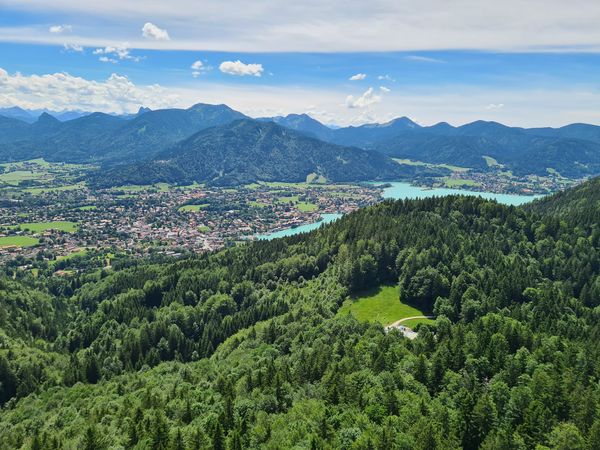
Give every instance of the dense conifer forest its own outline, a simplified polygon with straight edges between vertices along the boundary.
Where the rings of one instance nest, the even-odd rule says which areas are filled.
[[[0,277],[0,449],[209,449],[278,448],[313,449],[600,449],[600,232],[598,219],[600,188],[597,180],[524,208],[505,206],[478,198],[457,196],[409,201],[388,201],[358,211],[312,233],[237,246],[222,251],[167,263],[140,262],[118,270],[92,271],[69,278]],[[381,325],[361,322],[336,312],[349,295],[374,286],[397,283],[399,298],[435,313],[435,324],[417,326],[418,337],[411,341],[395,330],[387,333]]]

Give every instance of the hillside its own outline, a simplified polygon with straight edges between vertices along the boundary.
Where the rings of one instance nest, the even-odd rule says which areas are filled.
[[[457,196],[382,203],[353,213],[317,231],[280,240],[257,242],[162,265],[139,262],[128,268],[82,274],[71,279],[53,277],[0,279],[0,294],[9,301],[0,303],[0,378],[1,384],[0,439],[1,448],[318,448],[503,449],[564,448],[595,449],[600,447],[599,345],[600,249],[588,230],[566,222],[555,228],[555,218],[477,198]],[[386,333],[381,325],[358,322],[353,316],[336,314],[347,297],[379,285],[397,283],[399,298],[421,309],[432,308],[437,318],[434,325],[422,325],[414,342],[396,332]],[[544,201],[548,212],[571,196],[599,195],[596,181]]]
[[[443,122],[432,126],[421,126],[404,117],[382,124],[368,124],[356,127],[352,126],[335,129],[320,130],[314,119],[295,120],[293,115],[281,118],[272,118],[276,122],[294,129],[319,136],[322,140],[341,145],[349,145],[375,150],[393,157],[439,164],[451,164],[483,170],[489,169],[485,157],[493,158],[517,175],[537,174],[546,176],[548,167],[567,177],[579,177],[600,174],[600,127],[586,124],[573,124],[558,128],[539,128],[527,129],[506,126],[495,122],[477,121],[456,127]]]
[[[334,182],[381,180],[394,180],[420,173],[433,173],[421,168],[401,166],[380,154],[356,148],[344,147],[326,143],[272,123],[249,120],[240,120],[231,124],[202,131],[159,154],[151,162],[116,168],[97,181],[102,185],[143,184],[162,182],[184,183],[203,182],[218,185],[233,185],[264,181],[304,182],[310,174],[320,175]]]
[[[126,118],[98,113],[63,122],[46,113],[41,114],[37,120],[30,124],[14,119],[0,117],[0,157],[0,161],[12,161],[42,157],[49,161],[81,163],[96,163],[113,164],[148,159],[163,150],[201,130],[233,121],[246,116],[223,105],[198,104],[186,109],[140,110],[141,114]]]

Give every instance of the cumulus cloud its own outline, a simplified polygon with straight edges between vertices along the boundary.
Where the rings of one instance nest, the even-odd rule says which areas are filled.
[[[221,72],[232,75],[243,76],[253,76],[260,77],[264,70],[261,64],[246,64],[238,60],[236,61],[225,61],[220,64],[219,69]]]
[[[142,86],[137,86],[126,77],[114,73],[107,79],[103,81],[90,80],[64,73],[59,73],[27,76],[20,73],[9,74],[6,70],[0,68],[0,105],[5,106],[11,106],[18,105],[24,108],[37,109],[45,108],[57,111],[67,109],[77,109],[85,111],[98,111],[122,113],[133,113],[142,105],[155,109],[171,106],[179,102],[178,96],[170,93],[158,85]]]
[[[199,77],[200,75],[210,69],[208,68],[210,67],[205,66],[201,60],[196,60],[190,67],[192,70],[192,76],[195,78]]]
[[[132,60],[136,62],[139,62],[141,58],[140,57],[131,55],[130,48],[129,50],[125,44],[122,46],[117,47],[113,46],[109,46],[102,48],[98,48],[93,51],[93,55],[106,55],[100,57],[99,60],[103,62],[110,62],[112,63],[117,62],[117,58],[120,60]]]
[[[392,90],[384,86],[380,86],[380,90],[385,93],[388,93]]]
[[[377,95],[372,87],[369,87],[362,95],[356,98],[352,95],[347,95],[345,103],[347,107],[352,109],[357,108],[364,108],[377,103],[381,102],[382,98],[381,95]]]
[[[100,58],[99,56],[99,61],[103,62],[116,64],[118,62],[116,59],[110,58],[106,56],[101,56]]]
[[[83,46],[79,45],[80,44],[68,43],[64,43],[63,46],[64,50],[70,52],[75,52],[82,53],[84,50]]]
[[[59,34],[69,32],[73,31],[72,30],[72,26],[70,25],[56,25],[50,27],[49,30],[50,33]]]
[[[349,78],[349,80],[354,81],[364,80],[367,76],[366,74],[362,73],[357,73]]]
[[[156,25],[150,22],[144,24],[142,30],[142,34],[144,38],[149,39],[163,41],[167,41],[171,39],[166,29],[161,29]]]
[[[387,74],[383,75],[379,75],[377,78],[381,81],[389,81],[393,82],[397,81],[394,78]]]
[[[495,110],[502,109],[504,106],[504,104],[500,103],[497,104],[491,103],[484,108],[487,110]]]

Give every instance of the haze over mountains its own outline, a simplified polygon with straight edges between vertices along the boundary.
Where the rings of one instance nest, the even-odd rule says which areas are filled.
[[[106,185],[123,184],[143,184],[160,182],[181,183],[204,182],[220,185],[235,185],[263,181],[305,182],[307,178],[316,177],[336,182],[371,180],[390,180],[434,172],[429,169],[411,166],[401,166],[382,154],[353,147],[346,147],[328,143],[270,122],[261,122],[250,119],[241,119],[229,124],[206,129],[156,155],[152,161],[117,167],[101,178],[100,184]]]
[[[383,124],[370,124],[333,129],[304,114],[292,114],[282,117],[252,119],[224,105],[197,104],[187,109],[142,110],[133,116],[121,117],[100,113],[94,113],[63,122],[44,111],[34,122],[20,116],[28,111],[12,108],[8,112],[11,117],[0,116],[0,161],[20,160],[41,157],[51,161],[101,164],[106,167],[121,165],[129,166],[111,172],[139,182],[158,179],[176,182],[199,181],[212,173],[210,180],[220,183],[263,180],[296,181],[314,173],[338,181],[388,179],[415,175],[415,169],[404,165],[392,169],[391,161],[384,156],[440,164],[451,164],[485,171],[494,170],[501,166],[517,175],[547,174],[549,169],[568,177],[575,178],[600,174],[600,127],[586,124],[574,124],[559,128],[541,128],[527,129],[507,126],[494,122],[478,121],[457,127],[444,123],[424,127],[403,116]],[[297,158],[306,158],[307,164],[284,166]],[[212,127],[221,127],[213,132],[200,133]],[[281,133],[281,126],[296,133]],[[276,150],[287,157],[278,160]],[[274,122],[277,127],[267,126],[266,122]],[[365,158],[364,150],[369,151],[370,158]]]

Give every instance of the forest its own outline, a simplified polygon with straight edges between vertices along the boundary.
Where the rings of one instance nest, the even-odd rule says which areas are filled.
[[[0,277],[0,444],[3,449],[423,449],[534,449],[589,450],[600,449],[600,182],[597,178],[574,189],[522,207],[507,206],[475,197],[456,196],[384,202],[355,212],[313,232],[270,241],[259,241],[169,262],[138,261],[113,270],[93,269],[68,278],[24,275]],[[348,296],[382,284],[396,284],[399,299],[435,313],[435,324],[417,326],[418,337],[411,341],[397,331],[386,332],[381,324],[360,322],[349,315],[335,314]]]

